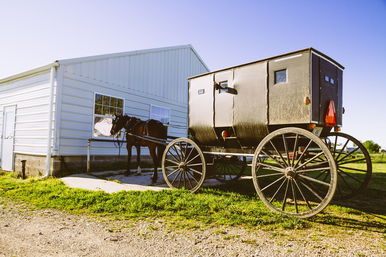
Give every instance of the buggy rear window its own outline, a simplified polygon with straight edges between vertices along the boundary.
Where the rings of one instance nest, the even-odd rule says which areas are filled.
[[[274,76],[275,80],[275,84],[279,83],[283,83],[287,82],[287,70],[285,69],[283,70],[275,71]]]

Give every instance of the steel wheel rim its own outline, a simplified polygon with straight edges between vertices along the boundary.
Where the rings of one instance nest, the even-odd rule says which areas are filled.
[[[315,215],[324,209],[332,199],[336,188],[337,178],[336,166],[333,157],[328,148],[321,139],[314,135],[310,132],[299,128],[283,128],[275,131],[264,138],[256,149],[252,165],[252,175],[255,188],[261,200],[272,210],[296,217],[305,218]],[[329,177],[328,182],[323,182],[320,175],[323,171],[327,173]]]
[[[227,157],[222,157],[221,159],[217,160],[214,161],[214,165],[213,166],[215,174],[215,178],[219,181],[222,182],[226,182],[224,183],[235,181],[239,179],[245,170],[246,166],[247,168],[246,162],[246,158],[241,156],[242,160],[238,157],[234,157],[238,159],[236,160],[229,160],[223,159]]]
[[[336,163],[338,175],[337,191],[336,189],[335,199],[342,200],[351,198],[357,195],[366,188],[371,178],[372,172],[372,164],[370,156],[367,150],[360,141],[349,135],[339,132],[331,132],[325,140],[332,153]],[[350,164],[362,162],[360,161],[364,161],[363,168],[356,168],[348,167]],[[353,145],[354,149],[345,154],[344,148]],[[343,139],[340,151],[338,148],[339,138]]]
[[[205,180],[206,170],[206,165],[203,153],[195,142],[187,138],[178,138],[168,144],[162,156],[162,169],[164,180],[170,188],[177,189],[183,188],[195,192],[199,189]]]

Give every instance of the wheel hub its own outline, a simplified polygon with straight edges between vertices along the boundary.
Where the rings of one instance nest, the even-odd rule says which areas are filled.
[[[286,178],[291,179],[292,179],[296,178],[297,174],[293,167],[287,167],[284,172],[284,173],[286,177]]]
[[[178,165],[178,169],[181,171],[187,171],[188,167],[187,169],[187,165],[186,162],[180,162]]]

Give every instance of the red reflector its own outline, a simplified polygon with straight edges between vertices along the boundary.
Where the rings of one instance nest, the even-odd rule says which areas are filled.
[[[325,125],[328,126],[332,127],[336,125],[336,113],[335,109],[334,102],[333,100],[330,100],[329,104],[325,118]]]
[[[225,138],[229,136],[228,132],[225,130],[223,130],[221,134],[223,138]]]

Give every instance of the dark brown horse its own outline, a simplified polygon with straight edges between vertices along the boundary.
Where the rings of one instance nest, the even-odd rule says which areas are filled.
[[[157,138],[161,139],[166,140],[167,136],[167,127],[160,122],[156,120],[151,120],[143,121],[140,119],[126,115],[116,115],[112,122],[111,135],[115,135],[123,128],[125,129],[126,137],[126,146],[128,153],[128,161],[127,170],[125,175],[129,175],[130,171],[131,151],[133,146],[135,146],[137,150],[137,170],[136,174],[138,175],[141,173],[140,162],[140,152],[141,146],[147,146],[153,161],[154,171],[152,177],[152,181],[154,184],[157,180],[157,169],[165,147],[164,145],[155,143],[147,140],[138,138],[134,136],[130,135],[131,134],[142,136],[148,136],[153,138]]]

